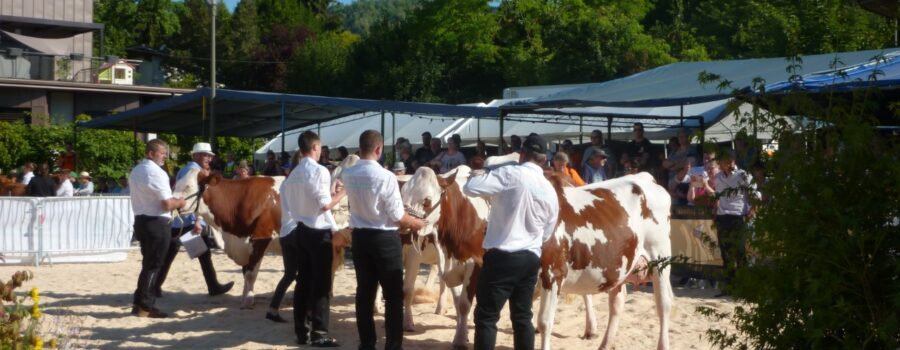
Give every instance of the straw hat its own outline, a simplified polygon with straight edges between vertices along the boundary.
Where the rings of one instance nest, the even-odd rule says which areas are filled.
[[[401,171],[401,170],[405,171],[406,169],[406,167],[403,162],[398,161],[396,162],[395,162],[393,166],[392,171]]]
[[[215,156],[215,155],[212,151],[211,146],[209,143],[201,142],[194,144],[191,154],[200,153],[211,154],[209,155]]]
[[[88,178],[90,179],[91,177],[89,173],[85,171],[83,171],[79,173],[79,177],[82,178]]]

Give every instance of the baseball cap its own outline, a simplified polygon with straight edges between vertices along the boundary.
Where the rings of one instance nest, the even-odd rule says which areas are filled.
[[[546,153],[546,142],[541,136],[536,134],[532,134],[527,137],[524,142],[522,148],[524,150],[533,152],[538,153]]]

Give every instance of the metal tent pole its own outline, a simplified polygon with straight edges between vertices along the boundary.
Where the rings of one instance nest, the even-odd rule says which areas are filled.
[[[500,111],[499,118],[499,137],[498,146],[500,149],[498,153],[498,154],[502,155],[506,154],[503,147],[504,143],[504,137],[503,139],[504,131],[504,121],[505,113],[504,111]]]
[[[583,145],[583,116],[579,116],[579,148],[582,143]]]
[[[285,153],[285,137],[286,139],[285,130],[285,104],[283,100],[281,102],[281,151]]]

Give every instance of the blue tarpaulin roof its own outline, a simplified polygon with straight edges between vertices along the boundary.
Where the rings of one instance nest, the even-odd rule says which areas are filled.
[[[499,115],[499,109],[468,106],[345,98],[222,89],[217,89],[215,102],[216,136],[259,137],[275,135],[283,130],[296,129],[363,112],[392,112],[433,116],[495,118]],[[145,132],[202,135],[207,133],[209,122],[205,115],[209,106],[210,89],[202,88],[193,92],[158,102],[139,108],[78,124],[79,127],[130,130]],[[284,111],[284,124],[282,125],[282,106]]]
[[[674,63],[622,78],[601,83],[585,84],[533,99],[524,104],[548,107],[606,106],[611,107],[657,107],[699,103],[726,99],[730,97],[732,91],[719,91],[717,84],[702,84],[697,80],[701,72],[716,74],[732,82],[732,88],[743,89],[752,86],[754,79],[761,78],[770,83],[787,81],[791,74],[787,72],[787,68],[791,63],[784,58],[762,58],[737,60]],[[802,56],[801,64],[794,73],[814,80],[820,76],[815,73],[832,71],[836,68],[853,67],[879,56],[893,57],[900,49],[883,49]],[[883,86],[897,83],[896,67],[890,70],[891,76],[884,76]],[[848,81],[847,88],[859,87]]]

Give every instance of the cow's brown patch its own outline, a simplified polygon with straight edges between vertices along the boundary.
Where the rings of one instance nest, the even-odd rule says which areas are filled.
[[[647,200],[642,188],[636,183],[632,185],[632,193],[640,197],[641,214],[642,218],[647,219],[651,219],[654,223],[659,224],[655,217],[653,217],[652,213],[647,204]]]
[[[215,174],[201,180],[200,185],[207,185],[202,197],[215,218],[217,225],[227,232],[239,237],[248,237],[252,240],[261,239],[270,239],[273,232],[277,232],[281,225],[281,217],[280,198],[278,194],[273,188],[275,179],[268,177],[253,177],[237,180],[223,179],[221,175]]]
[[[560,242],[552,238],[545,242],[542,247],[540,278],[543,289],[551,289],[554,283],[561,286],[563,280],[566,276],[568,271],[567,257],[569,256],[569,241],[568,237],[562,237]]]
[[[565,183],[557,176],[551,176],[550,180],[557,192],[560,206],[559,222],[568,239],[569,250],[558,248],[543,252],[551,255],[563,254],[565,261],[576,270],[584,269],[588,267],[604,269],[604,275],[607,280],[601,287],[608,289],[621,283],[618,269],[622,263],[622,257],[626,258],[626,270],[632,266],[636,252],[637,236],[628,225],[628,214],[610,190],[602,188],[574,190],[589,192],[599,198],[577,213],[566,199],[563,189]],[[607,242],[601,244],[599,238],[592,243],[576,241],[573,233],[580,227],[586,227],[590,224],[597,234],[603,234]],[[565,278],[566,271],[559,267],[561,257],[542,257],[542,270],[551,270],[556,274],[559,270],[563,275],[554,277]]]
[[[486,230],[487,222],[480,219],[474,206],[465,198],[458,184],[454,183],[448,183],[444,190],[444,195],[440,203],[441,214],[438,220],[438,235],[440,244],[446,249],[451,257],[460,261],[464,261],[474,257],[482,257],[484,253],[482,246]]]

